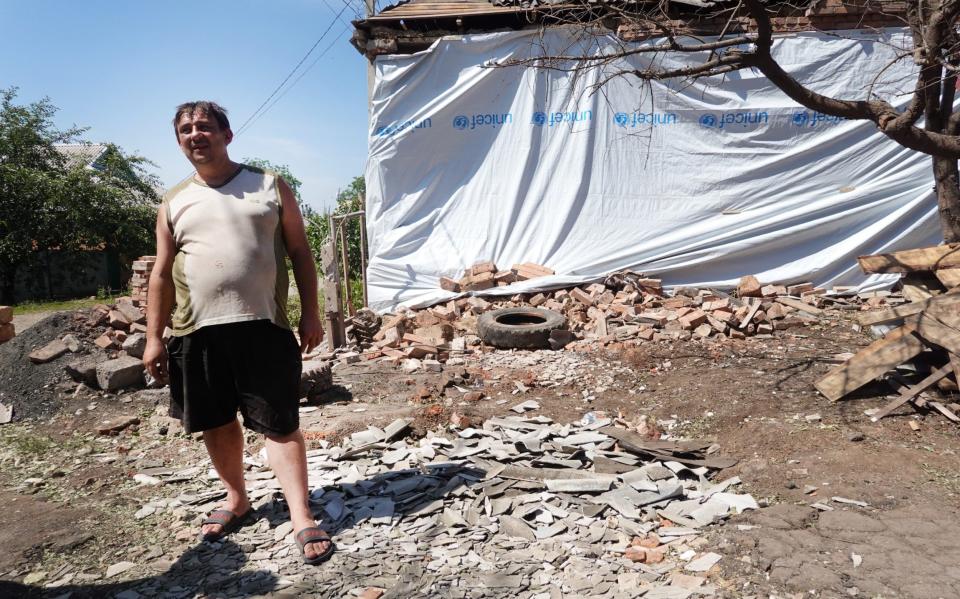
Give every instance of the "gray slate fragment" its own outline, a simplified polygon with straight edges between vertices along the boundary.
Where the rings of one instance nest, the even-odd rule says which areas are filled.
[[[507,515],[500,515],[499,520],[501,533],[507,536],[521,538],[531,542],[535,540],[534,532],[523,520]]]

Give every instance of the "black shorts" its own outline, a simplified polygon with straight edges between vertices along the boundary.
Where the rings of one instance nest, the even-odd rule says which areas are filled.
[[[299,426],[299,387],[302,364],[299,346],[291,331],[277,326],[267,319],[203,327],[188,335],[173,338],[168,345],[171,399],[170,416],[181,419],[187,433],[198,432],[222,426],[234,420],[238,409],[242,414],[244,427],[267,435],[282,436],[296,431]]]

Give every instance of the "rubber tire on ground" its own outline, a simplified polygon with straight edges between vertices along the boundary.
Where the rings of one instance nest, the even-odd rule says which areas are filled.
[[[480,338],[486,343],[495,347],[503,349],[527,349],[550,348],[549,340],[550,334],[553,330],[566,328],[566,320],[564,316],[554,311],[538,308],[507,308],[484,313],[479,317],[477,327]],[[525,316],[533,317],[541,322],[526,324],[510,324],[504,321],[513,318],[521,319]]]

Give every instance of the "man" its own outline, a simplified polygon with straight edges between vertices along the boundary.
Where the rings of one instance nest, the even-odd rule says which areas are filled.
[[[178,144],[197,172],[166,193],[156,222],[157,260],[149,281],[147,343],[143,359],[148,372],[158,380],[171,382],[171,415],[182,418],[186,432],[201,432],[208,452],[227,493],[225,504],[204,521],[201,532],[204,541],[218,540],[239,528],[252,512],[245,488],[243,460],[244,434],[236,415],[239,409],[245,428],[264,434],[268,460],[280,482],[304,561],[311,564],[325,560],[335,549],[326,532],[316,526],[308,501],[305,443],[299,429],[298,394],[302,355],[319,344],[323,336],[317,299],[317,277],[298,205],[289,186],[274,173],[234,163],[226,150],[233,137],[225,110],[214,102],[202,101],[179,105],[173,121]],[[302,310],[298,345],[286,317],[287,277],[284,256],[290,257],[301,300]],[[163,346],[162,335],[174,304],[173,337],[168,348]]]

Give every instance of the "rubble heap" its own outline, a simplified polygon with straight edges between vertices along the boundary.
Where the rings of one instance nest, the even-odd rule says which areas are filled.
[[[818,321],[828,312],[861,310],[861,301],[849,288],[835,288],[831,294],[808,283],[786,286],[760,284],[754,276],[744,277],[734,295],[711,289],[680,288],[671,295],[664,291],[661,280],[630,272],[620,272],[606,278],[604,282],[557,290],[498,298],[463,297],[435,306],[418,310],[406,310],[384,315],[381,326],[368,344],[359,340],[340,354],[339,359],[345,362],[383,358],[399,363],[410,360],[426,361],[420,365],[433,369],[481,343],[477,333],[477,318],[483,313],[496,309],[532,306],[556,311],[566,316],[569,333],[551,340],[554,349],[582,350],[589,346],[638,345],[647,342],[717,338],[742,339],[751,336],[769,337],[783,331]],[[870,305],[882,305],[886,300],[879,294],[865,294]]]
[[[909,402],[918,410],[932,408],[953,422],[960,422],[960,403],[944,404],[924,392],[936,384],[944,391],[956,392],[960,374],[960,243],[863,257],[858,259],[864,273],[903,273],[902,286],[903,296],[912,301],[859,315],[859,322],[861,326],[887,327],[884,336],[862,350],[818,381],[815,387],[828,399],[836,401],[881,376],[898,391],[896,397],[881,409],[868,411],[872,420],[877,421]],[[910,382],[894,369],[905,363],[911,363],[910,369],[924,377],[918,382]],[[892,329],[887,325],[900,325]]]
[[[450,435],[436,431],[417,441],[402,437],[410,423],[399,419],[383,429],[372,428],[354,434],[340,445],[326,445],[308,452],[310,503],[321,525],[331,533],[338,549],[329,567],[303,568],[291,539],[294,532],[279,499],[279,483],[262,463],[248,459],[247,484],[257,520],[230,536],[230,542],[248,548],[246,563],[230,564],[241,571],[224,579],[223,594],[233,596],[257,591],[257,583],[269,587],[274,581],[254,578],[266,572],[276,573],[292,592],[315,590],[320,583],[326,596],[355,596],[374,580],[388,598],[426,595],[448,597],[633,597],[639,592],[668,597],[710,596],[717,590],[709,582],[721,555],[703,550],[702,530],[732,514],[759,507],[751,496],[732,492],[739,478],[711,482],[712,473],[737,461],[718,456],[708,442],[651,440],[604,418],[562,425],[541,417],[491,418],[479,428],[467,428]],[[137,474],[143,484],[171,483],[154,487],[161,492],[138,511],[137,518],[174,518],[172,528],[192,537],[201,518],[219,505],[223,494],[212,479],[202,480],[200,467],[179,471],[155,471]],[[194,485],[173,497],[163,494],[174,482]],[[156,578],[132,588],[152,597]]]

